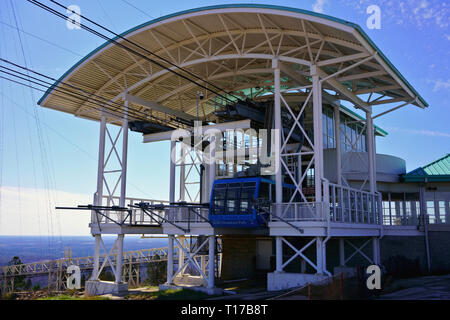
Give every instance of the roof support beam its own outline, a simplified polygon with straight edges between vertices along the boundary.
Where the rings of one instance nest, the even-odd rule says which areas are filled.
[[[135,103],[156,111],[162,112],[168,114],[187,120],[192,120],[196,119],[195,117],[186,113],[166,107],[157,103],[153,101],[149,101],[129,94],[124,94],[124,100],[127,101]]]
[[[414,100],[410,101],[404,103],[400,105],[383,112],[380,113],[372,117],[372,119],[374,119],[381,116],[396,110],[401,108],[409,104],[414,102]]]
[[[328,79],[329,75],[319,68],[317,68],[317,72],[318,72],[321,78],[327,78],[326,82],[327,82],[337,91],[348,99],[357,106],[367,112],[368,112],[372,111],[370,105],[365,102],[349,90],[342,84],[333,78],[329,78]]]
[[[362,52],[356,54],[345,56],[334,58],[317,62],[317,65],[320,67],[344,62],[348,61],[355,60],[362,58],[367,58],[365,57],[371,56],[367,53]]]

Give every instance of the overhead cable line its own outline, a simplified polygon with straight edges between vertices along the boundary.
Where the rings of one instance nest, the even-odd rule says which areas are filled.
[[[43,87],[47,89],[51,88],[56,92],[67,95],[81,101],[85,104],[93,104],[97,106],[94,109],[98,111],[104,111],[116,118],[123,118],[122,104],[112,101],[109,99],[99,95],[91,93],[83,89],[73,85],[62,82],[56,87],[52,83],[7,67],[0,65],[0,72],[19,79],[32,82],[34,84]],[[130,117],[137,120],[148,121],[149,118],[159,122],[170,122],[166,119],[162,119],[135,109],[129,109],[128,113]],[[56,79],[17,64],[5,59],[0,58],[0,61],[7,63],[17,68],[22,69],[49,80],[56,81]],[[178,122],[176,119],[171,118],[170,121]],[[45,92],[47,90],[43,90],[32,87],[35,89]],[[24,83],[15,82],[22,85]],[[72,99],[68,101],[75,102]]]
[[[220,93],[200,83],[199,83],[185,75],[177,72],[171,68],[165,65],[161,62],[156,61],[137,51],[87,26],[79,22],[75,23],[82,28],[102,38],[108,42],[115,44],[128,51],[182,78],[197,85],[202,88],[217,95],[230,102],[234,102],[234,101]],[[86,20],[121,39],[125,42],[129,43],[142,50],[146,53],[156,57],[165,63],[190,75],[228,95],[230,95],[239,100],[240,98],[213,84],[188,70],[187,70],[156,54],[136,43],[116,33],[86,17],[70,10],[63,5],[55,1],[51,0],[50,1],[67,10],[72,12],[82,18]],[[36,0],[26,0],[29,2],[65,20],[71,20],[71,18]]]

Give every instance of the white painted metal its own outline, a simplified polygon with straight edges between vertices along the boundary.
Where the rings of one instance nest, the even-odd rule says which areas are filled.
[[[280,75],[279,60],[272,60],[272,67],[274,70],[274,88],[275,92],[274,109],[274,129],[280,133],[279,138],[279,145],[281,145],[281,132],[282,128],[281,119],[281,105],[280,82]],[[282,193],[282,180],[281,151],[276,157],[275,162],[275,166],[276,170],[275,174],[276,190],[276,203],[279,204],[283,202]]]
[[[375,156],[375,139],[373,123],[371,112],[366,112],[367,136],[366,134],[367,143],[368,161],[369,189],[371,193],[376,193],[376,179]]]
[[[172,235],[168,235],[168,251],[167,270],[167,284],[172,284],[173,282],[174,259],[174,236]]]
[[[117,243],[116,262],[115,283],[122,283],[122,276],[123,256],[123,248],[124,234],[119,234],[117,238]]]
[[[120,197],[119,206],[123,207],[125,206],[126,192],[127,163],[128,145],[128,115],[129,103],[126,99],[124,102],[125,106],[125,110],[123,122],[122,127],[122,148],[121,171],[121,179],[120,184],[121,182]]]
[[[282,238],[281,236],[277,236],[276,239],[276,272],[283,272],[283,250],[282,246],[283,246],[282,242]]]
[[[170,181],[169,200],[170,204],[175,202],[175,182],[176,184],[175,169],[176,169],[174,155],[176,155],[176,142],[171,140],[170,145],[170,159],[169,157],[170,165],[170,175],[169,177]]]
[[[342,181],[342,164],[341,157],[342,157],[340,129],[340,108],[338,107],[334,107],[334,127],[335,138],[336,160],[336,173],[337,179],[336,183],[337,185],[341,185]]]
[[[213,287],[214,289],[215,271],[215,236],[213,235],[208,237],[209,252],[208,261],[208,288],[212,289]]]
[[[103,178],[104,162],[105,146],[106,124],[106,117],[103,115],[101,119],[100,125],[99,146],[98,164],[97,179],[97,188],[95,201],[94,205],[101,205],[102,203],[103,189]]]
[[[94,236],[95,240],[94,251],[94,256],[93,271],[91,277],[92,280],[98,280],[99,273],[99,269],[100,251],[100,247],[101,235],[99,234],[95,234]]]
[[[323,274],[324,272],[324,258],[323,241],[323,237],[316,237],[316,248],[317,266],[317,270],[316,268],[317,274]]]
[[[313,93],[313,109],[314,143],[314,167],[315,189],[315,202],[322,202],[322,189],[323,167],[322,129],[322,111],[321,84],[319,78],[318,70],[316,66],[311,66],[311,72],[313,87],[312,89]]]

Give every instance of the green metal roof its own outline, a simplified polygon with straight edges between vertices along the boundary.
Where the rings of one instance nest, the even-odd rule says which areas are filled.
[[[402,176],[402,180],[406,182],[423,182],[450,181],[450,152],[448,154],[429,164],[418,168]]]
[[[123,32],[120,36],[123,37],[139,29],[167,19],[189,13],[216,9],[229,8],[259,8],[266,9],[281,10],[300,13],[318,17],[353,27],[370,45],[379,55],[383,60],[405,84],[418,98],[425,107],[428,107],[429,105],[403,76],[387,58],[382,52],[368,36],[359,25],[334,17],[302,9],[275,5],[255,4],[226,4],[224,5],[220,5],[208,6],[186,10],[171,14],[149,21]],[[111,42],[107,40],[105,43],[95,49],[83,58],[61,76],[44,94],[38,101],[39,106],[43,102],[53,89],[67,76],[74,70],[90,57],[101,50]],[[115,37],[114,40],[119,40],[119,37]]]

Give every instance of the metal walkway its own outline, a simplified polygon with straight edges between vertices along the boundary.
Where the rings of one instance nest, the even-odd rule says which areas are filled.
[[[74,265],[79,267],[82,272],[92,270],[94,265],[94,256],[89,256],[85,257],[65,258],[15,265],[2,267],[0,276],[1,290],[4,293],[13,291],[15,278],[23,276],[27,278],[48,275],[48,289],[58,290],[66,289],[66,282],[68,275],[66,271],[69,266]],[[136,286],[140,281],[140,270],[139,266],[144,263],[151,263],[167,260],[167,246],[162,248],[142,249],[141,250],[129,251],[123,253],[123,268],[122,279],[130,285]],[[116,265],[116,255],[104,254],[100,256],[100,265],[105,265],[109,263],[111,268]]]

